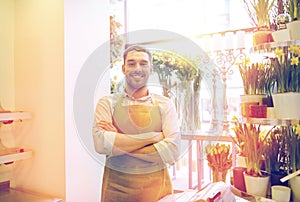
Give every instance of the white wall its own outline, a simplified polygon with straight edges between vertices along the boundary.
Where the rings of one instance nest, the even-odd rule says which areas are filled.
[[[1,0],[0,3],[0,45],[1,43],[0,50],[0,102],[5,109],[14,109],[14,13],[15,15],[14,9],[15,5],[14,1],[8,0]]]
[[[64,130],[65,126],[64,119],[64,50],[63,0],[15,0],[14,12],[14,49],[15,109],[28,111],[32,112],[33,116],[32,120],[26,120],[19,124],[13,137],[16,139],[16,145],[33,150],[33,158],[16,162],[16,167],[14,175],[16,183],[16,187],[34,191],[40,193],[64,198],[65,194],[65,145]]]
[[[71,202],[80,202],[85,201],[94,202],[99,201],[102,181],[103,166],[90,155],[87,147],[91,148],[82,141],[82,134],[79,134],[74,119],[73,101],[77,77],[82,73],[81,71],[87,59],[95,50],[109,39],[109,0],[64,0],[64,13],[65,18],[64,22],[65,32],[65,110],[66,134],[65,138],[66,142],[66,201]],[[100,96],[108,92],[109,89],[107,77],[100,89],[101,93],[94,93]],[[85,132],[87,140],[92,140],[91,131],[91,124]],[[105,60],[109,58],[109,49],[103,54],[99,56],[99,60]],[[94,115],[89,107],[89,117],[82,117],[83,121],[88,120]],[[80,104],[79,108],[83,110],[88,107],[84,101]],[[92,97],[91,103],[95,103]],[[89,79],[85,81],[89,84]],[[85,98],[84,94],[81,98]],[[99,72],[103,70],[99,69]]]

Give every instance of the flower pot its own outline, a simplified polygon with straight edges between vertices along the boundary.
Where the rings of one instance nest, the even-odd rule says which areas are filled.
[[[264,94],[254,94],[252,95],[240,95],[240,97],[241,103],[250,102],[258,102],[259,105],[262,105],[263,104],[263,100],[266,99],[267,96]]]
[[[272,35],[275,42],[279,42],[290,41],[291,39],[290,35],[290,31],[287,29],[281,29],[283,30],[279,30],[272,32]]]
[[[287,29],[288,29],[290,34],[291,40],[300,40],[300,20],[297,20],[287,23]]]
[[[246,192],[246,190],[244,178],[244,172],[246,171],[246,167],[234,167],[233,170],[233,186],[239,190],[245,192]]]
[[[249,175],[245,172],[244,171],[244,176],[246,189],[247,193],[251,194],[252,195],[257,196],[266,197],[268,190],[270,178],[270,176],[266,174],[265,176],[259,177]]]
[[[292,191],[292,197],[294,202],[300,202],[300,193],[299,189],[300,185],[300,176],[297,176],[289,180],[291,189]]]
[[[276,186],[272,186],[271,189],[272,199],[279,202],[288,202],[290,201],[291,189],[288,187],[287,186],[275,185]]]
[[[255,105],[258,106],[259,106],[259,103],[257,102],[245,102],[241,103],[241,113],[243,117],[251,117],[251,114],[250,107]]]
[[[253,44],[254,46],[266,43],[272,42],[274,41],[272,35],[272,31],[268,30],[258,30],[260,31],[255,31],[253,34]]]
[[[288,92],[286,93],[282,93],[272,94],[273,101],[274,105],[275,113],[276,118],[281,119],[300,119],[300,109],[299,105],[300,101],[300,92]]]

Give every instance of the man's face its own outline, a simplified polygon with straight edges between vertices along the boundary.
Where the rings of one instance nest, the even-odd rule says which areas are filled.
[[[122,66],[122,70],[126,77],[126,79],[127,87],[131,89],[132,90],[136,90],[141,88],[145,86],[148,80],[149,76],[152,71],[153,68],[149,60],[149,58],[148,54],[144,52],[132,51],[127,54],[126,61],[124,61],[124,65]]]

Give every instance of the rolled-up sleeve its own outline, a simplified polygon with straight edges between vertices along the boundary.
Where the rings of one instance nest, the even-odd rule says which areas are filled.
[[[177,161],[179,157],[180,147],[180,139],[181,134],[180,131],[180,127],[178,117],[174,103],[169,99],[166,99],[169,101],[161,103],[160,107],[162,119],[162,127],[163,133],[165,137],[163,140],[155,144],[154,145],[161,157],[164,163],[166,163],[172,165]]]
[[[108,122],[112,122],[112,110],[111,97],[107,96],[99,100],[96,107],[95,111],[93,127],[92,131],[95,150],[99,153],[102,154],[111,155],[115,139],[116,134],[115,132],[105,131],[101,129],[97,126],[97,123],[101,120],[107,121]]]

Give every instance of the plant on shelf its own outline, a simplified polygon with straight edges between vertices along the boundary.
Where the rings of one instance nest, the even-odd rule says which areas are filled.
[[[248,14],[251,19],[253,24],[258,28],[270,28],[270,13],[272,10],[274,6],[275,2],[275,0],[243,0],[244,3],[247,9]]]
[[[253,34],[253,44],[254,46],[265,43],[273,41],[272,32],[274,26],[271,26],[271,22],[275,21],[270,19],[271,13],[274,9],[275,0],[243,0],[243,1],[245,5],[249,16],[256,29]]]
[[[300,0],[287,0],[284,5],[285,5],[285,8],[290,17],[291,21],[300,20]]]
[[[209,166],[212,170],[213,174],[213,180],[214,182],[219,181],[225,181],[226,179],[226,175],[229,169],[231,168],[232,164],[232,155],[230,152],[230,145],[220,144],[218,143],[215,145],[210,144],[205,147],[207,161]]]
[[[265,65],[266,64],[257,62],[255,63],[251,63],[250,59],[246,58],[245,60],[237,64],[238,65],[240,74],[242,78],[244,90],[244,94],[247,95],[265,94],[266,92],[266,83],[267,83],[269,79],[269,75],[266,71]]]
[[[261,126],[257,124],[253,124],[243,123],[239,121],[237,117],[233,117],[233,126],[232,130],[233,130],[236,136],[237,137],[233,137],[233,140],[236,145],[243,151],[243,154],[246,158],[246,169],[247,169],[246,173],[252,176],[263,176],[262,170],[261,170],[265,152],[266,150],[266,136],[267,138],[269,132],[265,134],[265,133],[261,131]]]
[[[272,73],[274,77],[277,91],[277,93],[292,92],[300,92],[300,46],[294,45],[290,45],[289,47],[277,48],[275,49],[274,53],[274,57],[270,58],[270,65],[272,69]]]
[[[300,151],[300,125],[299,123],[287,127],[287,135],[290,139],[289,142],[289,146],[291,158],[291,172],[294,172],[300,169],[300,155],[299,157]]]

